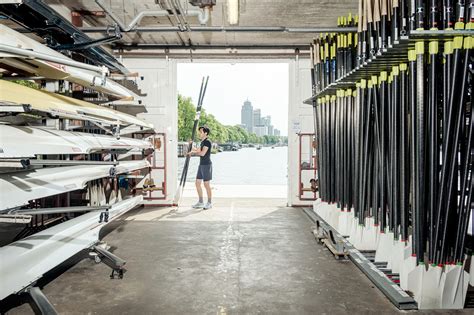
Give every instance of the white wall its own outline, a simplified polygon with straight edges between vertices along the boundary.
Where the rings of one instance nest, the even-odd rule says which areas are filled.
[[[166,185],[167,193],[166,200],[160,201],[145,201],[145,204],[171,204],[175,194],[177,186],[177,179],[176,177],[178,164],[177,153],[177,66],[175,60],[140,58],[123,58],[123,64],[132,72],[137,72],[144,80],[138,79],[138,84],[143,93],[147,93],[146,97],[141,98],[148,112],[137,115],[141,118],[149,122],[154,124],[156,132],[161,132],[166,133],[167,141],[167,181]],[[155,183],[159,183],[163,180],[160,172],[154,172]]]
[[[299,201],[299,191],[298,187],[299,183],[299,170],[298,166],[299,160],[299,140],[297,132],[306,133],[314,133],[312,113],[312,107],[303,103],[303,101],[311,96],[311,88],[310,63],[308,59],[290,60],[289,77],[289,87],[288,136],[288,205],[311,205],[312,201]],[[296,126],[299,126],[298,130],[294,130]],[[308,186],[307,182],[304,186]]]

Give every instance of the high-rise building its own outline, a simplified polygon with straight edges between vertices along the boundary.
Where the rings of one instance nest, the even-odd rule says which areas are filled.
[[[265,117],[265,123],[263,123],[264,125],[269,126],[271,125],[271,116],[269,115]]]
[[[241,123],[248,132],[253,132],[254,120],[254,114],[253,107],[250,101],[247,99],[244,103],[241,109]]]
[[[265,126],[267,129],[265,133],[267,135],[273,135],[273,126],[271,124],[271,116],[266,116],[261,118],[261,125]]]
[[[259,126],[254,126],[254,132],[257,136],[262,137],[266,135],[268,135],[268,127],[263,125],[257,125]]]
[[[261,111],[260,109],[257,109],[253,110],[253,126],[258,126],[262,125],[261,120]]]
[[[273,131],[273,135],[276,136],[280,136],[281,132],[280,134],[280,130],[275,128]]]
[[[269,125],[268,127],[267,125],[268,131],[268,135],[274,135],[274,127],[273,125]]]

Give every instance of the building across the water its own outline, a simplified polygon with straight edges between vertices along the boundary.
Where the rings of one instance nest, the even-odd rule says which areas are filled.
[[[253,107],[250,101],[247,99],[244,103],[241,109],[241,124],[249,133],[253,132],[254,118],[254,114]]]

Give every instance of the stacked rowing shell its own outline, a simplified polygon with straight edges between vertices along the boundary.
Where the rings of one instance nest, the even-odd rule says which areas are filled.
[[[30,286],[47,272],[82,250],[90,248],[99,242],[99,232],[104,225],[142,203],[143,197],[134,195],[135,178],[143,178],[149,170],[150,165],[147,158],[154,148],[149,138],[155,133],[153,125],[132,115],[80,100],[0,79],[0,225],[32,222],[35,217],[48,222],[61,214],[63,222],[0,248],[2,263],[0,270],[0,300],[17,293]],[[0,68],[8,72],[41,77],[52,80],[66,80],[108,95],[110,99],[130,100],[135,97],[134,93],[100,73],[73,66],[74,62],[65,56],[0,24]],[[28,51],[64,59],[64,64],[51,62],[40,58],[28,58]],[[78,208],[83,208],[78,212],[71,212]],[[34,212],[41,212],[41,217]],[[15,221],[16,216],[22,220]]]

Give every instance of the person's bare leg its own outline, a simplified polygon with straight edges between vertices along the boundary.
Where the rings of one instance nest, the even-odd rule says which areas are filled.
[[[198,194],[200,204],[201,203],[203,203],[203,193],[201,183],[202,185],[202,180],[200,179],[196,179],[195,183],[197,192]]]
[[[211,203],[212,201],[212,193],[210,183],[210,181],[204,181],[204,187],[205,187],[208,199],[208,202]]]

